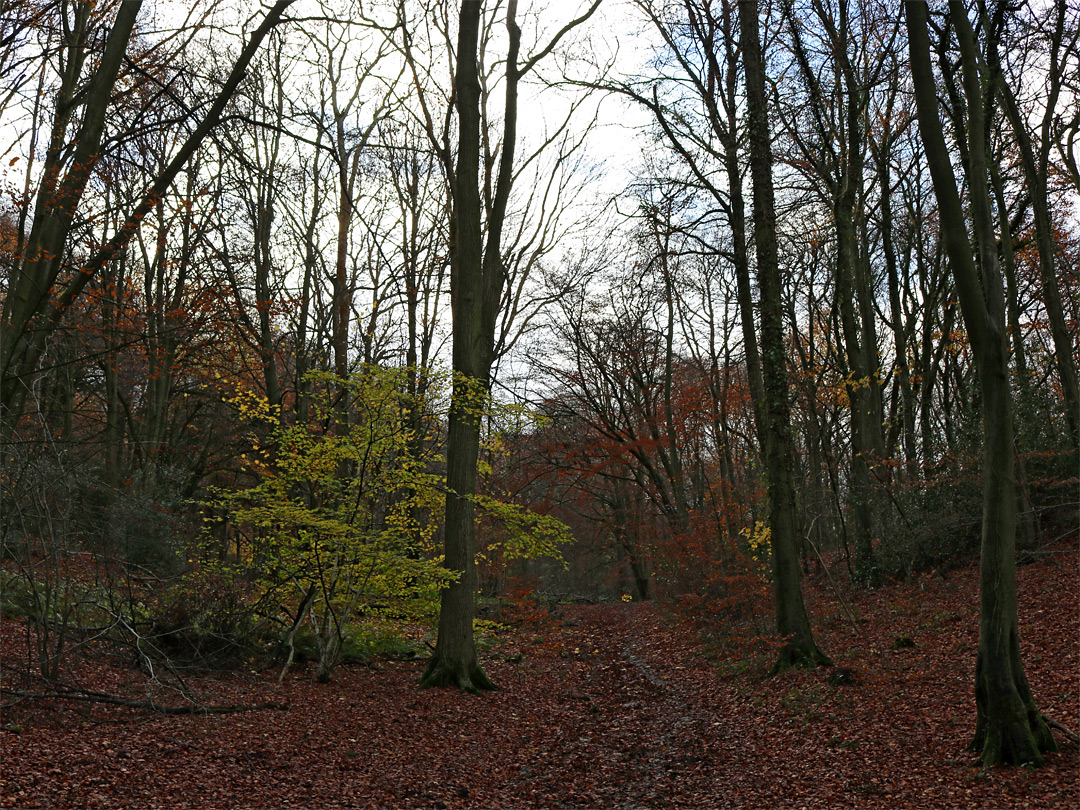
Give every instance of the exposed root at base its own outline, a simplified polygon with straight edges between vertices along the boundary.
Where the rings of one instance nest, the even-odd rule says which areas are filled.
[[[832,662],[813,642],[797,644],[790,642],[783,646],[779,652],[776,660],[768,673],[767,677],[772,677],[789,669],[811,669],[820,666],[831,666]]]
[[[978,765],[986,768],[1002,765],[1025,765],[1038,767],[1045,764],[1044,754],[1058,750],[1047,724],[1040,717],[1034,729],[1029,723],[988,722],[976,735],[969,747],[970,751],[979,754]]]
[[[480,695],[485,691],[491,691],[499,688],[488,677],[478,663],[474,662],[470,665],[460,663],[456,665],[444,658],[432,657],[419,683],[421,689],[454,686],[469,694]]]
[[[1050,728],[1061,732],[1075,747],[1080,748],[1080,736],[1059,722],[1043,714],[1044,721]]]

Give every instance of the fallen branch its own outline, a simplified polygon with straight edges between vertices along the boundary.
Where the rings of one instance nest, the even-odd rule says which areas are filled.
[[[194,703],[180,706],[159,704],[151,701],[135,701],[108,694],[83,690],[57,691],[37,693],[0,687],[0,693],[6,694],[31,700],[42,700],[57,699],[104,704],[152,711],[165,715],[210,714],[221,714],[265,710],[289,710],[288,704],[268,703],[247,705],[243,704],[209,705]]]
[[[1044,720],[1050,728],[1058,730],[1071,742],[1078,747],[1080,747],[1080,736],[1059,722],[1043,714]]]

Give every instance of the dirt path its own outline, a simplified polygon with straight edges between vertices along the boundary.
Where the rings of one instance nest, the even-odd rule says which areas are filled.
[[[318,686],[300,673],[280,687],[270,683],[272,673],[254,680],[200,683],[215,702],[287,702],[290,710],[207,717],[157,717],[100,706],[81,716],[60,703],[8,720],[23,730],[0,736],[5,763],[0,775],[0,805],[23,807],[244,807],[248,806],[465,807],[619,807],[701,806],[721,779],[733,740],[721,716],[732,710],[704,704],[700,675],[714,680],[711,703],[724,695],[709,666],[677,644],[650,606],[571,607],[543,636],[502,647],[489,657],[488,671],[504,689],[477,699],[449,690],[417,691],[421,662],[387,662],[376,669],[341,667],[332,685]]]
[[[649,607],[587,608],[574,613],[566,630],[575,642],[565,663],[564,685],[555,699],[567,708],[561,722],[543,729],[537,743],[542,755],[519,775],[554,804],[580,802],[579,806],[642,807],[700,805],[703,787],[715,782],[714,775],[726,756],[727,736],[721,719],[725,707],[703,708],[697,682],[687,677],[692,665],[685,649],[673,644],[668,634],[658,628],[656,615]],[[571,798],[565,794],[571,783],[579,794]]]
[[[486,655],[486,668],[503,690],[476,698],[451,690],[417,690],[423,662],[383,662],[377,668],[341,667],[332,684],[319,686],[301,669],[279,687],[274,671],[192,683],[213,703],[286,703],[289,709],[217,716],[161,717],[124,709],[37,703],[6,712],[0,737],[0,807],[210,808],[241,807],[608,808],[1063,807],[1078,806],[1077,753],[1068,749],[1040,769],[975,770],[963,748],[970,730],[974,578],[957,576],[940,595],[913,586],[910,593],[868,593],[856,606],[868,620],[856,630],[828,601],[813,605],[825,643],[861,675],[854,687],[829,686],[822,671],[793,673],[763,683],[750,678],[726,679],[651,606],[621,605],[567,608],[549,627],[519,632]],[[1028,567],[1022,574],[1024,644],[1034,688],[1044,710],[1075,727],[1077,683],[1077,572],[1067,567]],[[138,697],[147,690],[132,671],[89,657],[77,672],[87,687]],[[0,622],[0,648],[9,663],[22,631],[11,622]],[[890,652],[889,639],[902,630],[916,638],[916,648]]]

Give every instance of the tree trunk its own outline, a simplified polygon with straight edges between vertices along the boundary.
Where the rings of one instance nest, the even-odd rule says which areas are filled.
[[[687,499],[684,469],[673,404],[675,306],[675,295],[673,273],[670,263],[670,243],[671,228],[669,219],[662,231],[660,221],[655,222],[657,246],[660,252],[660,262],[664,278],[667,316],[664,337],[663,407],[664,431],[667,446],[666,451],[661,443],[657,448],[671,486],[674,509],[674,529],[680,533],[686,531],[689,521],[689,508]]]
[[[508,0],[506,7],[507,45],[501,147],[493,192],[487,200],[486,243],[484,239],[484,201],[480,197],[481,97],[478,56],[482,3],[475,0],[461,0],[454,95],[459,127],[457,164],[451,182],[453,213],[451,224],[451,281],[453,389],[447,439],[447,478],[445,566],[460,578],[442,591],[439,631],[435,652],[421,680],[422,687],[454,684],[471,693],[495,688],[478,664],[473,634],[476,588],[474,499],[482,415],[489,395],[491,370],[495,354],[495,333],[507,276],[500,247],[514,173],[519,81],[553,47],[565,33],[591,17],[600,3],[596,0],[584,14],[564,26],[540,52],[519,66],[521,32],[516,19],[517,0]],[[492,188],[491,174],[484,175],[486,193]]]
[[[950,12],[959,41],[967,115],[968,179],[979,266],[972,254],[956,182],[941,125],[929,54],[928,15],[925,3],[907,1],[905,8],[908,23],[910,57],[920,130],[938,202],[940,225],[955,278],[961,309],[980,379],[984,428],[984,480],[981,548],[979,645],[976,664],[976,727],[971,749],[979,752],[983,766],[1011,763],[1042,764],[1044,753],[1055,749],[1055,743],[1032,697],[1020,657],[1015,574],[1016,495],[1011,400],[1008,373],[1003,289],[997,257],[987,180],[984,96],[974,38],[963,3],[950,2]]]
[[[881,401],[873,302],[868,270],[859,246],[864,156],[863,110],[867,94],[848,56],[849,39],[847,2],[839,2],[837,27],[829,19],[834,81],[842,84],[843,121],[828,126],[819,119],[816,132],[824,144],[835,140],[837,145],[815,162],[817,172],[830,194],[836,238],[835,275],[835,306],[838,311],[848,371],[843,382],[849,408],[851,479],[847,497],[853,514],[857,578],[872,585],[878,577],[873,547],[875,507],[871,465],[884,454],[881,426]],[[821,83],[801,39],[801,25],[792,3],[785,6],[796,61],[811,96],[811,103],[825,104]]]
[[[736,59],[734,48],[730,48],[727,59],[728,68],[725,83],[726,95],[725,106],[728,111],[727,138],[724,142],[724,160],[728,183],[730,215],[728,219],[732,237],[732,258],[736,279],[737,300],[742,330],[748,387],[751,395],[755,425],[759,435],[763,435],[763,408],[764,396],[760,352],[754,320],[749,264],[749,253],[746,236],[746,216],[743,189],[744,178],[739,159],[737,110]],[[732,24],[725,18],[725,27],[730,37]]]
[[[1022,397],[1026,397],[1030,389],[1031,380],[1027,362],[1023,331],[1021,326],[1019,296],[1012,235],[1004,186],[999,164],[995,161],[990,162],[991,180],[997,204],[1000,233],[1001,257],[1005,280],[1008,324],[1018,384]]]
[[[478,663],[473,630],[476,589],[474,495],[476,485],[482,410],[486,398],[491,351],[490,339],[485,343],[482,201],[479,193],[480,97],[477,58],[481,3],[463,0],[460,10],[455,91],[459,122],[459,150],[453,185],[454,202],[452,243],[451,296],[453,323],[453,388],[447,439],[447,486],[444,565],[459,577],[442,590],[437,646],[420,682],[423,687],[455,685],[472,695],[494,687]]]
[[[739,13],[747,92],[750,162],[753,185],[753,217],[760,289],[761,357],[765,401],[763,445],[765,449],[770,511],[774,598],[777,631],[786,640],[771,670],[774,674],[791,667],[810,667],[831,663],[814,641],[801,590],[801,578],[797,552],[795,495],[792,476],[792,446],[786,356],[783,337],[783,316],[772,175],[772,160],[765,88],[765,77],[758,30],[757,4],[752,0],[739,0]]]
[[[889,149],[893,142],[893,132],[888,128],[882,138],[882,142],[878,155],[882,244],[882,249],[886,262],[891,318],[900,395],[899,416],[897,422],[908,481],[917,480],[917,457],[915,426],[915,406],[907,344],[907,325],[901,301],[898,263],[893,236],[892,194]]]
[[[1026,360],[1023,336],[1019,318],[1019,298],[1011,230],[1000,169],[996,160],[989,160],[990,178],[997,204],[998,219],[1001,236],[999,242],[1005,282],[1008,331],[1013,349],[1013,357],[1021,402],[1031,403],[1031,382]],[[1020,544],[1022,548],[1034,548],[1037,542],[1036,523],[1022,464],[1018,456],[1017,461],[1017,479]]]
[[[13,273],[11,287],[4,301],[2,322],[0,326],[0,418],[3,422],[1,435],[8,436],[19,416],[41,351],[43,325],[37,322],[47,308],[54,287],[64,270],[69,232],[98,155],[112,93],[142,3],[122,3],[107,38],[99,66],[85,92],[83,122],[69,144],[66,132],[76,103],[80,73],[89,48],[87,42],[89,16],[94,3],[79,3],[69,41],[65,74],[56,100],[53,126],[36,201],[33,223],[20,266]],[[68,148],[72,151],[66,174],[60,178]]]
[[[123,432],[119,384],[119,373],[116,348],[121,341],[118,323],[124,300],[126,262],[123,253],[105,279],[102,309],[102,330],[108,350],[103,354],[101,367],[104,375],[105,397],[105,427],[103,440],[105,445],[104,476],[106,485],[114,491],[119,489],[122,479],[121,468]]]
[[[338,175],[339,191],[335,260],[335,269],[332,285],[332,341],[335,373],[338,383],[338,391],[335,403],[335,415],[334,428],[337,435],[345,435],[348,431],[348,378],[350,369],[348,355],[348,340],[352,293],[348,272],[348,254],[349,236],[352,219],[352,195],[343,117],[339,116],[337,121],[336,146],[338,154]]]

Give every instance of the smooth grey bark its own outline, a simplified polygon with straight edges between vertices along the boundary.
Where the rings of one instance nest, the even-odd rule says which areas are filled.
[[[760,299],[762,377],[765,397],[763,443],[765,448],[772,550],[773,584],[777,631],[785,641],[771,670],[773,674],[792,667],[811,667],[831,663],[815,643],[802,596],[798,551],[795,494],[792,473],[793,460],[788,383],[783,330],[783,316],[772,169],[772,157],[767,110],[764,69],[758,30],[758,10],[756,0],[739,0],[739,16],[746,83],[750,161],[753,189],[753,217]]]
[[[905,2],[910,58],[920,131],[938,202],[941,229],[957,289],[960,306],[978,373],[982,398],[984,454],[983,461],[984,488],[981,542],[979,635],[975,682],[977,718],[971,749],[980,753],[980,762],[987,766],[1008,763],[1042,764],[1043,754],[1057,747],[1034,701],[1020,657],[1015,568],[1015,541],[1017,514],[1011,395],[1009,383],[1004,299],[987,180],[984,93],[974,36],[963,3],[950,1],[949,13],[958,38],[968,130],[956,133],[959,140],[966,137],[968,182],[978,266],[972,251],[956,179],[944,137],[929,54],[928,15],[924,2]]]

